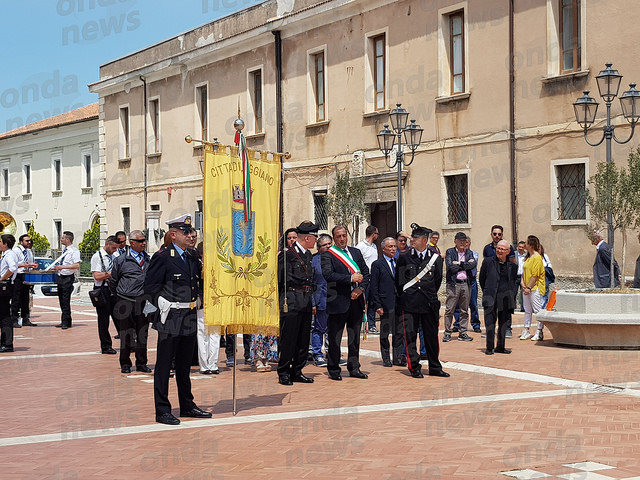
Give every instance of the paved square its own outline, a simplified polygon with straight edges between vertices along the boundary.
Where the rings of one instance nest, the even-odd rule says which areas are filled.
[[[152,374],[121,375],[117,355],[100,355],[95,314],[85,294],[73,302],[74,327],[66,332],[53,327],[60,321],[56,298],[36,299],[32,320],[40,326],[16,329],[15,352],[1,355],[3,428],[0,438],[0,458],[3,479],[83,479],[90,478],[193,479],[247,478],[440,479],[462,478],[473,479],[543,478],[572,479],[640,479],[640,352],[580,350],[556,347],[549,338],[542,342],[518,341],[520,330],[514,326],[514,338],[506,340],[513,354],[485,356],[481,335],[473,333],[474,341],[442,343],[440,357],[451,378],[412,379],[404,367],[382,368],[377,335],[362,342],[361,361],[369,380],[346,378],[341,382],[330,381],[324,368],[308,365],[304,372],[316,380],[312,385],[279,386],[276,373],[258,373],[243,365],[237,365],[237,416],[232,415],[232,370],[224,365],[224,353],[220,359],[221,375],[205,376],[192,369],[192,384],[197,405],[214,413],[212,420],[185,420],[176,428],[154,422]],[[150,334],[150,367],[155,362],[155,332]],[[177,394],[173,381],[169,392],[177,415]],[[513,322],[520,326],[523,318],[517,313]]]

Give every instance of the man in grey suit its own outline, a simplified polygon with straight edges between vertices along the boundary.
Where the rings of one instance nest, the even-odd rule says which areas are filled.
[[[597,251],[593,267],[594,284],[596,288],[610,288],[611,284],[610,270],[612,253],[609,246],[603,239],[602,232],[596,231],[591,236],[591,243],[596,246]],[[614,258],[614,267],[615,285],[617,288],[620,284],[620,271],[618,265]]]

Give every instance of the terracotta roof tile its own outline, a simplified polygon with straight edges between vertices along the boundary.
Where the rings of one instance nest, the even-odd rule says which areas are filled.
[[[98,118],[99,110],[98,102],[61,114],[32,123],[4,133],[0,134],[0,140],[7,138],[52,128]]]

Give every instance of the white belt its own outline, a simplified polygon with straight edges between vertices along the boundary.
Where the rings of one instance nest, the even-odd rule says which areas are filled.
[[[403,286],[403,292],[417,283],[432,269],[434,264],[438,257],[434,252],[432,256],[426,267],[420,272],[419,272],[417,276],[412,279]]]
[[[171,303],[170,304],[170,308],[177,309],[194,309],[196,306],[196,302],[173,302]]]
[[[158,307],[160,311],[160,319],[162,324],[165,324],[168,314],[170,309],[194,309],[197,305],[197,301],[189,302],[171,302],[159,295],[158,300]]]

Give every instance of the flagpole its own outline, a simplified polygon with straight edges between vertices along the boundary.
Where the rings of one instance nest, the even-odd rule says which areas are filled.
[[[237,416],[237,409],[236,386],[236,369],[237,339],[237,334],[234,334],[233,347],[234,347],[233,358],[233,370],[232,393],[232,401],[233,405],[232,408],[232,412],[233,416]]]

